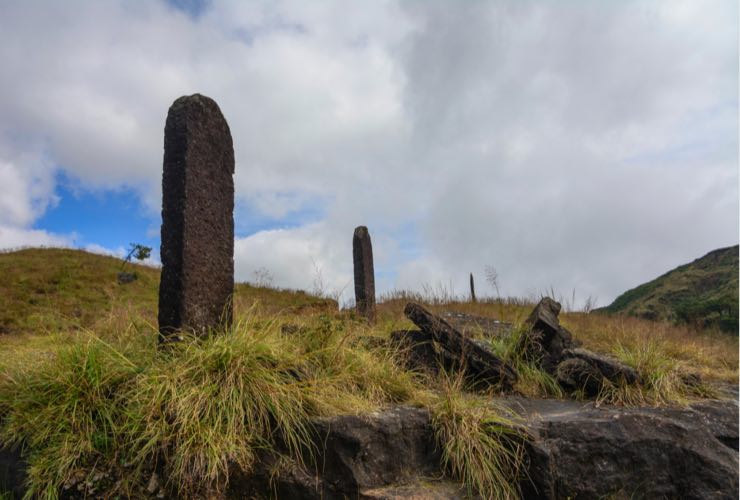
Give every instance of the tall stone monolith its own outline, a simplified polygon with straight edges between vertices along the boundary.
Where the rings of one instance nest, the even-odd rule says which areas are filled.
[[[353,253],[355,294],[356,308],[358,314],[366,318],[370,323],[374,323],[376,315],[375,306],[375,296],[374,273],[373,258],[371,240],[367,227],[363,226],[359,226],[354,230],[353,241]]]
[[[196,94],[178,98],[170,107],[165,124],[161,242],[161,256],[162,268],[159,295],[159,329],[161,342],[178,340],[183,332],[203,336],[210,330],[228,327],[232,318],[232,298],[234,286],[234,266],[233,262],[234,234],[233,210],[234,206],[234,151],[229,127],[216,102],[205,96]]]
[[[470,288],[471,302],[475,303],[477,301],[476,299],[474,283],[474,278],[472,273],[470,273]]]

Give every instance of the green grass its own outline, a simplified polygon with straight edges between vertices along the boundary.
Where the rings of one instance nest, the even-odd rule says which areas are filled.
[[[433,424],[442,454],[443,465],[452,476],[460,480],[466,487],[469,495],[477,494],[486,499],[502,499],[519,498],[518,481],[522,466],[523,454],[521,443],[524,438],[522,431],[518,430],[513,416],[508,416],[504,409],[496,406],[489,398],[483,398],[465,394],[462,389],[464,385],[461,378],[444,377],[443,388],[437,402],[432,406]]]
[[[249,471],[260,449],[280,450],[289,461],[302,462],[312,451],[309,436],[312,417],[367,412],[399,403],[425,406],[431,410],[447,473],[463,482],[469,490],[487,498],[516,498],[523,435],[512,417],[491,403],[491,395],[466,393],[457,377],[445,375],[432,380],[402,369],[395,351],[372,339],[387,339],[392,330],[414,327],[401,313],[409,295],[396,294],[378,305],[378,324],[370,327],[350,311],[339,311],[334,301],[301,292],[239,284],[235,290],[235,324],[231,329],[203,340],[190,339],[162,352],[157,349],[156,301],[159,270],[136,267],[141,279],[127,286],[115,283],[121,260],[70,250],[27,250],[1,255],[0,289],[10,304],[4,315],[5,334],[0,334],[0,441],[24,447],[30,466],[29,497],[56,498],[63,487],[92,483],[83,493],[140,497],[155,466],[167,481],[166,487],[183,495],[207,495],[225,488],[231,463]],[[737,381],[737,337],[627,317],[563,313],[560,320],[586,348],[615,356],[639,371],[645,383],[639,387],[605,387],[600,400],[618,404],[681,404],[710,393],[712,384]],[[516,300],[470,302],[430,300],[429,308],[436,312],[448,310],[501,319],[518,325],[511,336],[490,340],[493,350],[517,369],[520,378],[514,390],[529,397],[567,397],[551,376],[522,359],[517,350],[519,335],[533,304]],[[685,383],[685,373],[700,374],[705,384],[698,387]],[[284,323],[297,326],[297,333],[282,332]],[[35,289],[46,290],[40,303]]]
[[[151,464],[160,463],[176,492],[197,494],[220,490],[228,479],[230,463],[250,471],[258,449],[278,447],[299,463],[310,446],[308,425],[310,417],[370,410],[386,404],[411,400],[417,388],[411,375],[399,368],[388,353],[369,351],[346,341],[346,333],[327,317],[306,324],[307,332],[300,337],[282,335],[276,322],[266,321],[251,310],[228,332],[201,340],[187,340],[165,351],[156,351],[156,331],[134,339],[103,339],[93,336],[59,348],[41,363],[30,363],[30,354],[0,378],[0,415],[4,416],[0,436],[4,443],[26,446],[29,451],[30,497],[54,498],[61,487],[82,472],[89,475],[98,470],[128,479],[107,493],[133,495],[145,486],[142,482]],[[138,464],[134,470],[122,469],[123,464]]]

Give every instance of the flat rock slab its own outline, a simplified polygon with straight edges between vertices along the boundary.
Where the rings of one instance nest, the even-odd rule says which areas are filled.
[[[735,401],[706,401],[687,408],[639,408],[597,407],[573,401],[545,400],[530,400],[512,397],[505,400],[507,405],[524,419],[525,426],[534,439],[526,445],[527,469],[531,481],[523,482],[524,498],[597,498],[616,494],[631,498],[737,498],[738,480],[738,452],[727,445],[737,439],[737,429],[738,407]]]
[[[514,326],[510,323],[500,321],[492,318],[472,315],[456,312],[445,311],[440,314],[441,317],[457,330],[466,335],[474,335],[480,333],[484,337],[504,337],[510,335]]]
[[[229,498],[259,498],[267,491],[272,490],[278,498],[315,499],[333,499],[358,498],[361,492],[369,492],[391,485],[415,483],[422,477],[439,477],[440,453],[436,445],[429,410],[404,406],[400,406],[365,415],[347,415],[328,418],[321,418],[313,420],[315,448],[314,462],[304,467],[293,466],[285,468],[276,476],[272,475],[273,457],[264,457],[254,473],[249,476],[242,475],[237,471],[229,486]],[[374,494],[382,495],[379,490]],[[378,496],[369,498],[385,498]]]

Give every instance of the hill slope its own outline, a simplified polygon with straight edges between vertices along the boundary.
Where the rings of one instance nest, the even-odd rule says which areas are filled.
[[[123,260],[116,258],[70,249],[30,248],[17,251],[0,254],[0,295],[3,299],[3,306],[0,310],[0,333],[28,332],[90,328],[103,316],[122,307],[135,310],[140,313],[147,309],[156,310],[159,269],[126,263],[124,271],[137,273],[138,278],[135,282],[120,286],[117,281],[117,273],[122,271]]]
[[[739,246],[731,247],[715,250],[692,262],[678,267],[655,279],[630,290],[617,297],[614,303],[597,311],[612,313],[623,313],[648,319],[665,320],[708,328],[717,327],[724,331],[738,333],[738,260]]]
[[[160,269],[130,263],[125,265],[121,259],[73,249],[31,248],[0,254],[0,334],[57,332],[84,329],[97,329],[104,323],[109,324],[112,316],[118,317],[124,326],[130,317],[156,326]],[[256,302],[261,304],[263,311],[275,314],[296,312],[307,313],[337,309],[337,302],[299,291],[255,287],[248,284],[235,284],[235,302],[238,310],[246,310]],[[137,273],[138,279],[123,286],[117,282],[117,274],[123,270]]]

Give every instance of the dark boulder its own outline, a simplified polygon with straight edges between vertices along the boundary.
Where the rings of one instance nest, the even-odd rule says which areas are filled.
[[[553,373],[559,362],[563,360],[563,350],[573,347],[572,333],[560,325],[558,317],[561,309],[561,304],[546,296],[538,304],[525,322],[527,328],[526,333],[522,335],[518,349],[523,353],[526,358],[534,362],[549,373]]]
[[[526,479],[522,481],[523,498],[601,498],[612,495],[628,498],[685,498],[689,499],[718,498],[737,498],[738,482],[738,453],[722,444],[707,422],[703,408],[688,409],[595,407],[572,401],[559,401],[512,399],[508,404],[522,415],[533,440],[526,444]],[[711,407],[716,419],[727,422],[737,417],[737,405],[731,402]]]
[[[598,370],[604,378],[615,384],[634,384],[640,382],[640,377],[637,371],[629,366],[612,357],[595,353],[586,349],[580,348],[563,350],[563,357],[567,359],[574,358],[582,360],[587,362]]]
[[[598,354],[582,348],[565,349],[562,353],[563,360],[557,366],[554,374],[557,381],[568,391],[582,390],[586,396],[591,397],[597,396],[601,390],[606,380],[615,385],[634,384],[640,382],[640,377],[636,370],[611,357]]]
[[[612,497],[701,499],[706,498],[737,498],[738,480],[738,452],[725,444],[737,443],[738,407],[736,401],[701,401],[684,408],[626,408],[594,405],[568,400],[538,400],[511,396],[496,400],[520,416],[519,424],[527,435],[521,483],[522,499],[583,499]],[[458,484],[442,480],[441,458],[429,410],[402,406],[362,415],[314,419],[314,453],[304,466],[263,449],[252,471],[244,472],[233,466],[227,489],[212,498],[285,498],[305,500],[357,498],[370,499],[461,499],[470,497]],[[21,497],[24,493],[25,463],[17,452],[4,450],[0,454],[0,476],[3,488]],[[172,490],[170,498],[182,496]]]
[[[570,358],[559,363],[556,369],[555,378],[562,387],[569,391],[581,390],[587,397],[593,397],[598,395],[602,387],[604,378],[598,369],[590,363],[580,358]]]
[[[314,424],[319,445],[323,447],[316,457],[323,480],[329,485],[329,489],[338,493],[351,494],[360,490],[402,482],[414,477],[439,474],[440,453],[436,446],[429,411],[422,409],[402,406],[364,416],[350,415],[316,420]]]
[[[737,401],[729,400],[704,400],[690,404],[691,414],[697,415],[700,423],[705,426],[721,443],[738,452],[739,445],[738,427],[739,415]]]
[[[456,361],[469,379],[474,385],[485,387],[494,385],[506,389],[511,388],[518,379],[518,375],[514,369],[494,354],[486,342],[473,340],[462,334],[440,317],[431,313],[417,303],[408,303],[404,310],[405,315],[423,332],[431,336],[445,356]]]
[[[233,498],[271,497],[298,499],[328,499],[363,498],[363,492],[396,484],[412,483],[420,477],[440,475],[440,453],[436,445],[429,412],[424,409],[401,406],[363,416],[349,415],[316,419],[313,423],[315,439],[313,461],[304,467],[279,459],[272,455],[261,457],[255,470],[247,476],[235,470],[229,485],[228,497]],[[371,498],[383,498],[377,490]]]

